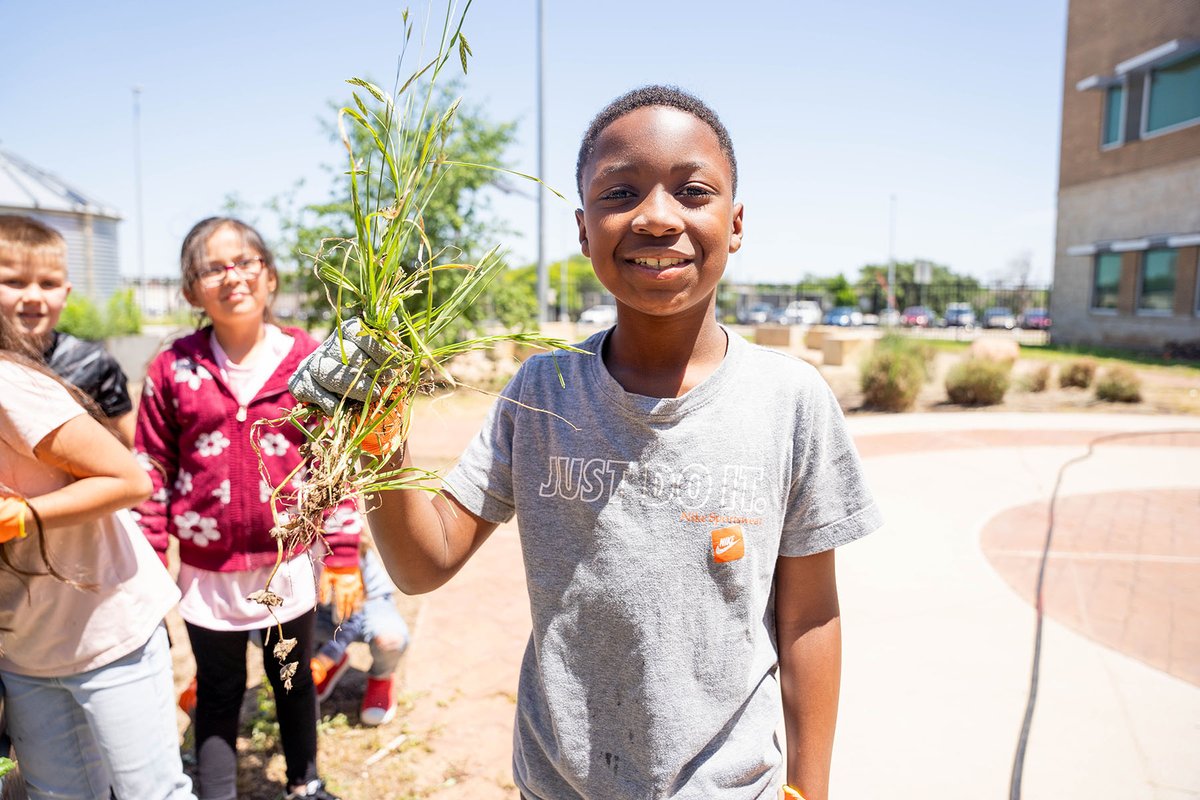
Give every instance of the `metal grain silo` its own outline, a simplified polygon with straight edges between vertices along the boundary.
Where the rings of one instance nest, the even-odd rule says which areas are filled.
[[[59,178],[4,150],[0,150],[0,213],[27,215],[55,228],[64,236],[67,244],[69,277],[75,292],[85,294],[97,304],[102,304],[119,288],[121,280],[117,236],[121,218],[116,209],[88,196]]]

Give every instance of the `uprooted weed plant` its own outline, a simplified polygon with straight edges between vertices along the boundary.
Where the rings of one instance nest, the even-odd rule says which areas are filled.
[[[415,467],[399,467],[401,453],[377,452],[372,446],[383,425],[399,418],[400,441],[406,440],[413,400],[436,383],[456,385],[445,365],[450,358],[465,352],[487,349],[505,339],[544,349],[569,348],[566,342],[534,333],[513,333],[473,338],[449,337],[456,320],[473,304],[505,264],[499,245],[471,261],[450,242],[430,241],[421,216],[441,180],[452,169],[501,169],[493,165],[464,163],[448,159],[446,144],[453,131],[460,98],[441,108],[438,79],[453,59],[466,71],[470,48],[461,30],[469,1],[460,16],[448,5],[434,55],[390,93],[363,79],[351,79],[353,103],[338,110],[338,130],[349,159],[348,176],[355,232],[350,238],[326,240],[314,258],[314,270],[327,286],[340,338],[343,309],[358,308],[365,333],[390,354],[377,374],[359,376],[371,383],[373,399],[365,403],[343,398],[331,418],[304,404],[270,425],[292,424],[306,434],[304,480],[295,473],[274,490],[271,506],[289,509],[276,514],[277,565],[296,544],[310,545],[323,534],[324,513],[347,498],[402,488],[436,491],[429,472]],[[265,588],[250,597],[271,608],[283,600]],[[276,644],[273,653],[283,664],[295,642],[285,638]],[[413,42],[413,24],[404,12],[405,35],[400,64]],[[462,276],[448,288],[433,279],[448,272]],[[282,667],[286,685],[295,671],[295,662]],[[365,152],[353,145],[355,141],[367,141]],[[348,135],[353,126],[360,135]]]

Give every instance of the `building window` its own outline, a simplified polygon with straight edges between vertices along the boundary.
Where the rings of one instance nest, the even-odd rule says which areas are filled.
[[[1117,306],[1122,255],[1118,253],[1104,253],[1096,256],[1094,264],[1094,272],[1092,308],[1102,310],[1116,310]]]
[[[1108,87],[1105,92],[1105,100],[1102,142],[1103,146],[1120,145],[1123,139],[1124,105],[1125,90],[1123,85],[1118,84]]]
[[[1184,125],[1200,122],[1200,55],[1195,55],[1170,65],[1153,69],[1147,77],[1147,95],[1144,128],[1147,133],[1154,133]]]
[[[1143,254],[1139,288],[1138,309],[1145,311],[1170,313],[1174,307],[1174,300],[1178,249],[1149,249]]]

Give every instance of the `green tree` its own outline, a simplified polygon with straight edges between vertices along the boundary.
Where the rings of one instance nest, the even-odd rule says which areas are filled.
[[[567,280],[567,311],[572,318],[577,317],[585,305],[584,296],[593,296],[604,291],[604,287],[596,276],[589,260],[578,253],[548,265],[548,284],[557,290],[560,286],[565,267]],[[524,298],[520,302],[532,309],[532,315],[536,316],[536,296],[537,268],[536,263],[508,270],[496,283],[509,288],[513,295]],[[508,319],[498,314],[499,319],[509,325],[519,325],[523,321],[518,319]],[[532,317],[525,317],[524,322],[528,321]]]
[[[141,313],[136,301],[133,288],[129,288],[114,293],[108,300],[106,308],[106,319],[108,335],[115,336],[138,334],[141,330]]]
[[[68,298],[55,329],[88,341],[99,341],[104,339],[110,334],[104,316],[97,307],[87,296],[80,294],[73,294]]]
[[[963,293],[972,293],[980,288],[980,283],[975,277],[955,273],[947,266],[935,263],[931,265],[930,286],[937,296],[947,296],[946,290],[960,289]],[[918,302],[918,287],[915,283],[915,263],[910,261],[895,263],[895,283],[896,303],[898,310]],[[862,294],[871,294],[878,288],[882,295],[886,297],[888,270],[888,264],[867,264],[860,268],[859,277],[855,285]]]
[[[858,307],[858,294],[845,277],[840,273],[826,282],[826,290],[832,297],[834,306],[841,307],[845,306]]]

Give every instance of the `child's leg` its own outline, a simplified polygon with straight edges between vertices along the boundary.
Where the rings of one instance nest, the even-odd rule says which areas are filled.
[[[214,631],[188,623],[187,628],[197,668],[197,693],[195,715],[195,736],[198,767],[198,796],[203,800],[235,800],[237,769],[236,743],[240,711],[246,684],[246,651],[248,631]]]
[[[112,780],[112,790],[116,797],[157,799],[192,798],[191,781],[183,772],[180,758],[170,657],[165,626],[160,625],[147,643],[127,656],[96,670],[63,680],[64,684],[74,687],[74,693],[90,723],[95,739]]]
[[[347,639],[344,633],[344,626],[338,626],[333,622],[331,608],[327,603],[316,608],[316,631],[314,641],[323,641],[317,654],[328,660],[327,666],[331,666],[339,661],[345,652],[347,644],[354,639]]]
[[[31,797],[78,797],[99,798],[108,796],[111,782],[85,714],[73,694],[56,679],[28,677],[4,672],[8,726]]]
[[[287,655],[286,662],[298,662],[290,691],[284,687],[280,674],[280,663],[271,653],[278,631],[271,629],[271,643],[263,649],[264,668],[273,688],[282,747],[286,763],[287,784],[291,788],[318,778],[316,766],[317,732],[317,700],[310,669],[310,661],[313,650],[315,612],[309,611],[302,616],[282,625],[284,638],[297,638],[297,646]]]
[[[409,634],[406,624],[395,605],[391,594],[367,600],[361,612],[363,619],[362,637],[369,644],[373,660],[369,673],[372,678],[380,679],[392,676],[408,643]]]

